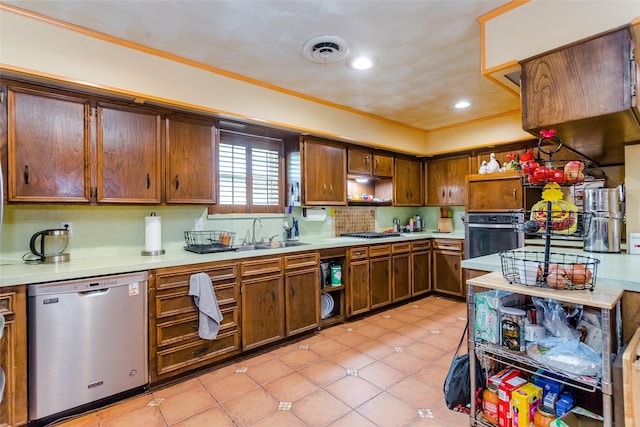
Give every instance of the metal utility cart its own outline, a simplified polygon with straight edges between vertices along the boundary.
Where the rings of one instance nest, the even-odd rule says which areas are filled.
[[[499,271],[468,280],[468,310],[469,334],[468,347],[469,353],[495,360],[504,365],[516,364],[522,370],[532,373],[541,368],[562,376],[562,382],[572,387],[593,391],[598,389],[602,390],[604,425],[611,427],[613,422],[612,381],[611,361],[614,354],[614,342],[611,313],[615,308],[616,324],[615,333],[616,341],[615,351],[620,350],[622,338],[621,310],[620,303],[623,291],[619,289],[603,288],[592,290],[554,290],[541,287],[510,284]],[[564,303],[580,304],[590,307],[600,309],[603,340],[601,375],[594,377],[579,377],[573,378],[551,367],[533,360],[525,354],[512,352],[499,346],[476,341],[473,333],[476,313],[475,300],[475,286],[486,289],[504,290],[533,297],[552,298]],[[475,399],[471,399],[470,425],[494,426],[483,419],[481,408],[476,408]],[[470,372],[471,390],[476,390],[476,357],[470,357]]]

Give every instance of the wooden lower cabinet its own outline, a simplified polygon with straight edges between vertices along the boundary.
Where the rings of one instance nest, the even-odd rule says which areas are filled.
[[[465,297],[465,287],[463,283],[461,262],[463,258],[463,241],[455,239],[433,239],[433,287],[435,291],[455,296]]]
[[[0,296],[0,313],[5,317],[5,322],[2,339],[0,339],[0,367],[5,371],[5,383],[4,396],[0,406],[0,425],[8,425],[15,426],[27,424],[27,341],[26,286],[3,287]]]
[[[253,259],[241,263],[242,322],[242,350],[249,350],[285,338],[284,313],[285,308],[283,264],[283,257],[270,257]]]
[[[411,242],[404,242],[402,243],[397,243],[392,245],[392,301],[394,302],[403,300],[409,298],[411,295],[412,288],[411,284],[412,274],[411,247]]]
[[[391,244],[373,245],[369,248],[370,258],[369,262],[370,276],[370,308],[373,309],[389,304],[392,300],[391,289]]]
[[[238,264],[234,262],[221,262],[197,266],[165,268],[150,272],[149,301],[150,363],[149,367],[151,383],[162,381],[197,368],[202,367],[238,354],[240,349],[239,306],[239,287]],[[217,337],[213,340],[201,339],[198,334],[199,312],[189,291],[190,275],[204,271],[211,279],[219,307],[223,317]]]
[[[426,240],[413,241],[411,244],[411,286],[412,284],[411,295],[414,296],[425,294],[431,290],[431,240]]]
[[[370,295],[369,286],[370,282],[369,271],[369,247],[355,247],[349,249],[347,253],[348,273],[348,306],[347,315],[351,316],[366,312],[370,310]]]
[[[285,320],[286,335],[288,336],[318,328],[320,319],[319,294],[320,281],[319,268],[319,254],[315,252],[285,256]]]

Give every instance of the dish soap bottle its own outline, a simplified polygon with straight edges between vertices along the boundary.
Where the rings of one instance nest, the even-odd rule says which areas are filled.
[[[299,240],[299,224],[297,219],[295,218],[293,218],[293,240]]]

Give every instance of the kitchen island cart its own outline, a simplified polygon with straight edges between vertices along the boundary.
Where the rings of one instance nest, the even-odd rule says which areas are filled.
[[[500,272],[494,272],[468,280],[468,291],[467,296],[469,331],[474,330],[476,312],[475,301],[475,288],[502,290],[532,297],[549,298],[565,303],[578,304],[600,310],[602,333],[602,362],[601,373],[595,377],[570,376],[554,368],[533,360],[524,353],[512,352],[498,345],[493,345],[476,339],[473,333],[469,334],[468,346],[469,354],[475,354],[480,358],[485,358],[496,361],[503,365],[516,365],[521,370],[534,374],[540,368],[560,376],[554,379],[577,389],[592,391],[599,389],[602,391],[604,425],[611,427],[613,420],[613,406],[612,397],[613,391],[611,362],[614,351],[614,337],[616,341],[615,351],[621,348],[622,332],[620,301],[624,290],[599,287],[592,291],[584,290],[555,290],[539,287],[510,284]],[[471,398],[471,424],[492,426],[482,418],[481,408],[476,408],[475,400]],[[470,372],[471,390],[476,390],[476,357],[470,357]],[[616,315],[615,331],[612,330],[612,310]]]

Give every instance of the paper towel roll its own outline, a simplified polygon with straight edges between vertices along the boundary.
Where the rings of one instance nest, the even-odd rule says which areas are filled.
[[[153,215],[145,217],[145,252],[153,252],[160,251],[162,246],[161,237],[161,217]]]

